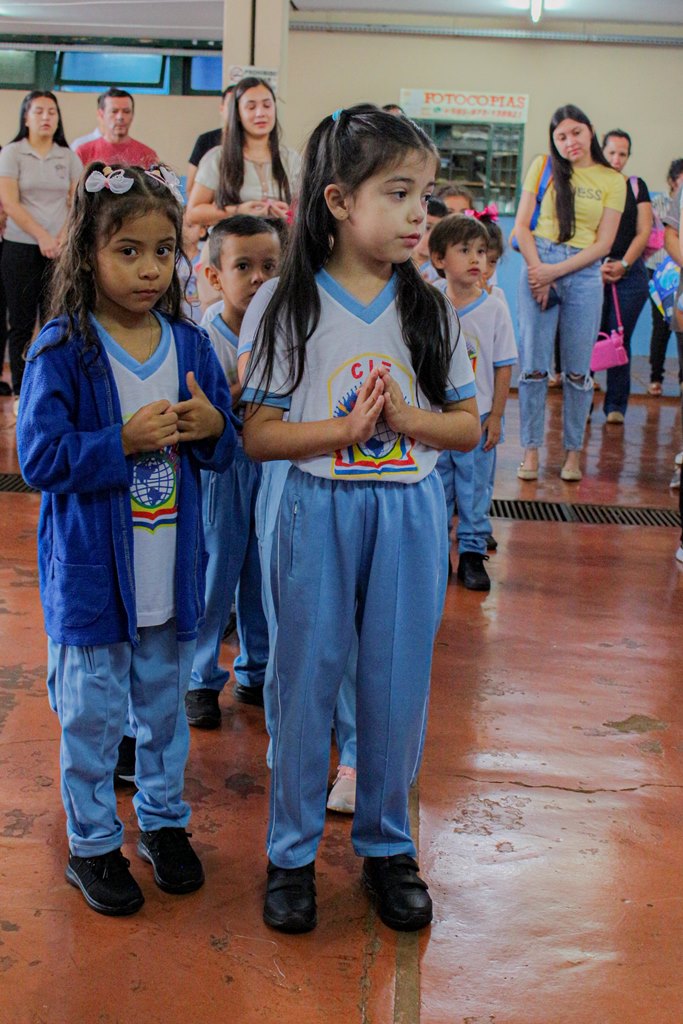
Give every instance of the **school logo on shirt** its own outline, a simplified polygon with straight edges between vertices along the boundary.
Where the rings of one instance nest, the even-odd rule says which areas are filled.
[[[467,331],[463,327],[462,329],[468,355],[472,368],[473,373],[476,375],[477,360],[480,344],[478,335]]]
[[[131,491],[132,515],[134,528],[144,529],[152,532],[159,527],[173,525],[177,522],[177,499],[180,464],[178,446],[174,445],[159,451],[141,454],[135,461]]]
[[[375,434],[368,440],[336,452],[332,464],[332,475],[336,477],[358,477],[419,472],[414,456],[414,440],[391,429],[381,416],[377,423]],[[397,381],[408,404],[414,405],[413,378],[409,370],[389,358],[368,355],[355,358],[341,366],[331,377],[328,383],[328,393],[330,404],[330,416],[337,417],[348,415],[354,407],[359,389],[375,365],[383,365],[390,369],[393,378]]]

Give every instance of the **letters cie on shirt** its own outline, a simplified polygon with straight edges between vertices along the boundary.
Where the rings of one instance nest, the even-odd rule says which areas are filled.
[[[383,473],[414,473],[420,470],[415,458],[415,440],[393,431],[381,416],[374,434],[369,440],[337,451],[332,459],[331,476],[344,477],[357,476],[377,476]],[[400,386],[405,401],[410,405],[416,405],[415,400],[412,371],[387,356],[366,353],[345,362],[332,374],[328,382],[329,417],[347,416],[354,407],[358,391],[373,368],[381,366],[387,368]]]

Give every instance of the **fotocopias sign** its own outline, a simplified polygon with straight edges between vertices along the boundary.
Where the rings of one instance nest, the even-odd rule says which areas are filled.
[[[472,91],[454,89],[446,90],[401,88],[400,93],[400,105],[408,116],[425,120],[464,121],[496,123],[523,124],[527,121],[529,98],[527,94]]]

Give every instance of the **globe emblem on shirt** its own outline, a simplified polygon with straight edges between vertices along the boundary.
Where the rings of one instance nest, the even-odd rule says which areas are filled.
[[[142,457],[136,464],[131,492],[134,499],[141,507],[152,509],[157,508],[168,502],[173,495],[176,481],[173,464],[170,459],[160,452],[156,452]]]
[[[397,434],[389,427],[384,418],[380,417],[377,422],[375,434],[370,438],[364,442],[358,444],[358,446],[363,453],[377,460],[381,459],[386,456],[392,451],[396,444],[397,438]]]
[[[364,454],[376,460],[386,457],[395,447],[398,435],[389,427],[384,418],[380,417],[377,422],[375,434],[367,440],[357,445],[358,449]],[[338,401],[335,409],[334,416],[346,416],[351,412],[355,405],[357,397],[357,388],[353,388]]]

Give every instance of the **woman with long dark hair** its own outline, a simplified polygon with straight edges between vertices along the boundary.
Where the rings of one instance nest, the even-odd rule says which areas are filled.
[[[22,101],[17,136],[0,152],[0,201],[7,214],[7,223],[2,250],[1,273],[6,294],[9,319],[8,341],[13,393],[18,400],[24,368],[23,351],[33,335],[37,319],[45,320],[47,293],[52,262],[61,249],[69,205],[82,168],[80,160],[69,148],[64,133],[58,101],[52,92],[36,90],[28,93]]]
[[[517,475],[524,480],[535,480],[538,475],[538,450],[543,445],[548,373],[559,322],[561,362],[565,386],[563,394],[563,434],[565,457],[560,476],[566,481],[581,480],[580,458],[586,424],[592,403],[593,386],[590,374],[590,357],[600,326],[604,290],[599,265],[612,248],[625,203],[626,183],[624,177],[609,166],[587,115],[573,104],[560,107],[550,120],[550,157],[538,156],[528,170],[515,222],[515,233],[524,260],[519,287],[520,363],[519,390],[521,439],[526,453]],[[550,163],[552,178],[538,204],[539,189],[547,159]],[[539,206],[535,227],[530,226]]]
[[[188,205],[188,215],[191,222],[212,226],[224,218],[238,214],[286,218],[296,191],[301,162],[298,153],[281,145],[274,91],[265,80],[250,76],[242,79],[231,93],[222,145],[208,152],[200,161]]]

